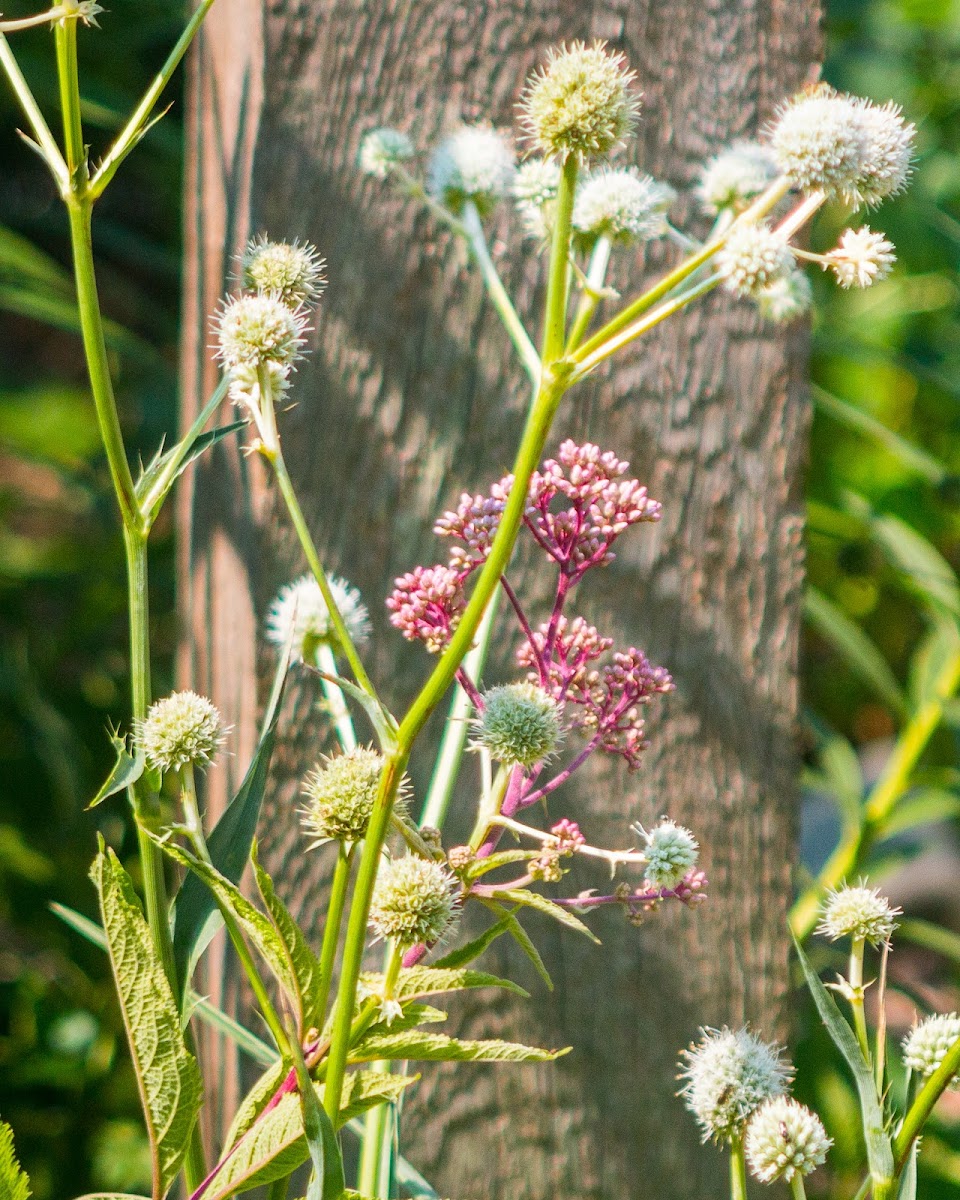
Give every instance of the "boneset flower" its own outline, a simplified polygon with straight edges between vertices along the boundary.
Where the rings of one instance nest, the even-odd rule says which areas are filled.
[[[382,939],[396,939],[403,949],[421,943],[430,945],[440,940],[448,931],[455,918],[457,907],[458,884],[450,872],[437,862],[410,854],[381,863],[370,907],[370,925]]]
[[[902,1047],[905,1066],[924,1078],[933,1074],[941,1065],[947,1053],[960,1037],[960,1016],[956,1013],[931,1015],[915,1026],[905,1038]],[[954,1090],[960,1090],[960,1073],[954,1075],[949,1086]]]
[[[292,657],[297,660],[309,655],[313,644],[320,642],[336,643],[336,636],[327,606],[316,579],[311,575],[304,575],[280,589],[270,606],[266,621],[266,635],[269,641],[281,647],[292,641]],[[371,627],[368,611],[357,589],[341,578],[331,577],[329,581],[331,592],[352,641],[359,645],[368,639]]]
[[[494,759],[505,764],[531,766],[554,753],[563,736],[559,707],[548,693],[533,683],[519,683],[494,687],[483,694],[484,710],[475,724],[475,742],[489,751]]]
[[[846,937],[867,942],[875,946],[888,941],[897,926],[896,917],[902,913],[900,909],[892,907],[887,899],[876,889],[871,889],[862,883],[856,886],[845,886],[829,894],[822,909],[822,919],[816,930],[833,941]]]
[[[753,1175],[764,1184],[781,1179],[789,1183],[796,1175],[805,1176],[822,1164],[832,1143],[819,1117],[809,1109],[794,1099],[781,1096],[768,1100],[758,1108],[749,1121],[745,1142],[746,1157]]]
[[[359,166],[364,173],[379,179],[386,179],[395,167],[413,157],[414,147],[409,137],[400,131],[389,128],[379,128],[368,133],[361,142],[358,157]]]
[[[467,200],[473,201],[482,213],[509,192],[515,172],[515,161],[513,149],[506,137],[488,126],[464,126],[441,142],[432,155],[428,168],[427,191],[453,211],[459,212]]]
[[[150,706],[146,717],[139,725],[137,735],[149,767],[164,773],[179,770],[186,766],[205,767],[211,762],[225,739],[226,732],[220,713],[211,701],[191,691],[174,692]]]
[[[714,215],[724,209],[738,211],[763,192],[778,175],[777,163],[770,149],[760,143],[742,140],[736,142],[710,159],[702,169],[696,191],[704,209]]]
[[[857,229],[845,229],[837,247],[824,256],[826,266],[832,268],[840,286],[846,289],[853,287],[865,288],[882,279],[889,273],[896,260],[893,244],[881,233],[871,231],[867,225]]]
[[[532,140],[545,155],[563,160],[572,155],[582,160],[604,157],[614,150],[631,131],[639,114],[639,97],[630,91],[636,74],[629,70],[622,54],[607,51],[602,41],[589,47],[579,41],[550,52],[547,64],[529,80],[521,102],[523,122]]]
[[[765,288],[788,273],[793,266],[793,257],[785,239],[767,226],[759,223],[749,223],[733,229],[723,247],[716,255],[716,264],[727,290],[741,297],[754,297]]]
[[[300,355],[307,326],[305,314],[273,296],[258,293],[225,300],[217,319],[218,356],[226,369],[274,365],[288,369]]]
[[[384,765],[384,757],[370,748],[359,747],[345,753],[324,758],[306,778],[303,789],[305,803],[301,809],[301,823],[311,840],[311,848],[330,840],[352,843],[362,840],[366,833]],[[397,798],[400,806],[396,811],[403,811],[403,796]]]
[[[245,286],[254,289],[292,306],[316,300],[324,289],[325,281],[323,273],[324,261],[314,247],[298,243],[272,242],[262,235],[248,244],[241,261],[242,279]]]
[[[577,190],[572,219],[573,227],[580,235],[594,238],[603,236],[621,245],[661,237],[666,231],[666,212],[676,196],[672,189],[648,176],[642,176],[633,168],[618,169],[604,168],[590,174]]]
[[[670,889],[676,887],[697,863],[699,858],[699,845],[693,834],[687,829],[665,818],[649,832],[638,823],[633,826],[634,830],[645,839],[644,852],[648,861],[645,870],[645,878],[652,886]]]
[[[765,319],[779,323],[785,323],[795,319],[809,311],[812,301],[812,288],[807,274],[803,270],[792,269],[787,273],[759,290],[753,297],[760,313]]]
[[[703,1029],[700,1041],[682,1053],[687,1065],[679,1078],[686,1080],[680,1094],[700,1125],[704,1141],[712,1138],[718,1142],[727,1142],[741,1137],[747,1120],[764,1101],[784,1094],[792,1074],[792,1068],[782,1060],[782,1049],[765,1042],[745,1029],[734,1031],[726,1027],[720,1030]]]

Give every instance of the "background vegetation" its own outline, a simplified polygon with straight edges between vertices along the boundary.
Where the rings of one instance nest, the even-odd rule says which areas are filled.
[[[17,140],[15,113],[5,93],[0,98],[0,362],[0,858],[0,1112],[11,1122],[38,1200],[75,1194],[88,1188],[137,1190],[146,1171],[135,1097],[103,958],[68,931],[47,908],[50,899],[90,912],[93,894],[85,875],[99,827],[113,844],[133,854],[120,805],[82,812],[109,766],[108,719],[122,707],[126,659],[122,557],[74,324],[63,218],[42,167]],[[870,220],[894,237],[902,261],[895,277],[861,295],[818,285],[813,366],[816,408],[809,467],[810,620],[804,654],[805,744],[808,760],[803,827],[804,861],[815,871],[837,835],[845,803],[858,801],[882,767],[911,701],[944,653],[945,631],[960,614],[960,437],[960,348],[956,262],[960,241],[960,9],[958,0],[832,0],[826,78],[842,88],[901,103],[920,127],[920,159],[913,189]],[[97,226],[105,308],[117,320],[111,335],[130,438],[148,450],[175,421],[181,135],[180,104],[150,136],[150,152],[134,155],[109,191]],[[910,1025],[915,1002],[944,1011],[960,1007],[960,898],[958,710],[949,709],[926,753],[908,813],[879,847],[893,895],[931,925],[916,924],[893,958],[890,1015],[896,1029]],[[115,128],[179,31],[179,13],[165,0],[145,0],[111,10],[85,64],[86,122],[106,133]],[[846,1079],[810,1017],[804,1017],[796,1050],[802,1087],[835,1131],[858,1126]],[[960,1105],[947,1098],[923,1153],[922,1196],[960,1196]],[[157,643],[172,653],[172,548],[168,529],[156,530]],[[42,98],[50,80],[45,32],[18,35],[28,76]],[[858,1147],[839,1138],[827,1190],[852,1195]]]

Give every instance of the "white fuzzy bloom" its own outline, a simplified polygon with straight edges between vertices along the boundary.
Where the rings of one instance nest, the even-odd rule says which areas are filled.
[[[734,143],[709,160],[702,169],[695,192],[707,213],[715,214],[724,209],[740,210],[766,189],[779,173],[777,162],[772,152],[768,147],[756,142],[742,140]]]
[[[643,176],[633,168],[602,168],[589,174],[577,190],[572,219],[574,229],[580,234],[595,237],[603,236],[623,244],[660,237],[666,232],[666,213],[675,198],[674,190],[648,176]]]
[[[792,1074],[792,1068],[782,1060],[782,1049],[760,1039],[745,1029],[735,1031],[724,1028],[720,1030],[704,1029],[700,1041],[682,1053],[687,1065],[679,1077],[685,1081],[680,1094],[700,1125],[704,1141],[712,1138],[719,1142],[727,1142],[742,1136],[744,1126],[756,1109],[765,1101],[784,1094]]]
[[[758,291],[754,297],[761,315],[766,319],[776,323],[786,323],[793,320],[809,311],[812,301],[812,288],[807,274],[803,270],[793,269],[791,271]]]
[[[466,200],[471,200],[483,211],[510,191],[515,172],[515,157],[513,147],[504,135],[487,126],[463,126],[441,142],[433,152],[428,166],[427,187],[429,193],[453,211],[459,211]]]
[[[414,149],[411,139],[404,133],[391,128],[380,128],[367,133],[361,142],[358,157],[358,163],[362,172],[379,179],[386,179],[395,166],[413,157]]]
[[[377,935],[384,940],[396,939],[404,949],[420,943],[431,945],[444,938],[456,918],[460,885],[453,875],[443,866],[435,861],[408,854],[403,857],[381,862],[370,906],[369,921]]]
[[[305,313],[299,308],[292,307],[272,294],[244,295],[226,300],[217,316],[218,356],[226,369],[275,365],[287,368],[300,357],[308,326]]]
[[[675,888],[699,860],[699,845],[691,831],[664,817],[654,829],[648,832],[637,822],[632,828],[645,839],[644,853],[648,859],[644,877],[652,886],[662,888]]]
[[[860,173],[856,186],[856,200],[861,204],[874,205],[886,197],[902,192],[910,176],[916,128],[903,119],[900,107],[892,103],[881,106],[859,97],[853,102],[857,123],[864,140],[864,149]]]
[[[854,287],[865,288],[887,276],[896,260],[894,245],[881,233],[871,231],[867,225],[857,229],[848,229],[844,231],[836,248],[824,256],[827,261],[825,265],[832,269],[840,286],[846,289]]]
[[[793,257],[786,240],[764,224],[750,223],[733,228],[722,250],[717,253],[716,264],[727,290],[742,297],[755,297],[757,293],[789,272],[793,265]]]
[[[926,1018],[913,1028],[903,1041],[902,1048],[905,1066],[924,1078],[933,1074],[941,1065],[947,1053],[960,1037],[960,1016],[956,1013],[934,1015]],[[953,1077],[949,1086],[954,1090],[960,1090],[960,1072]]]
[[[866,141],[855,103],[851,98],[821,87],[809,94],[803,94],[782,106],[771,132],[771,145],[777,164],[793,185],[803,191],[822,190],[848,199],[854,195],[863,169]]]
[[[335,635],[329,612],[318,584],[312,575],[304,575],[281,589],[270,606],[266,622],[266,635],[269,641],[283,648],[291,637],[293,660],[302,659],[309,648],[308,642],[335,641]],[[371,627],[368,611],[357,589],[341,578],[330,577],[329,581],[335,602],[350,636],[355,644],[362,644],[369,636]]]
[[[878,889],[871,889],[862,882],[855,886],[845,886],[828,894],[823,907],[821,921],[816,930],[833,941],[847,937],[868,942],[875,946],[889,940],[897,925],[895,918],[901,914],[901,910],[893,907]]]
[[[796,1175],[805,1176],[822,1164],[832,1143],[819,1117],[809,1109],[794,1099],[781,1096],[768,1100],[755,1111],[748,1124],[745,1142],[746,1157],[753,1175],[763,1183],[771,1183],[781,1179],[789,1183]]]
[[[562,168],[552,159],[531,158],[519,166],[513,180],[512,191],[517,211],[521,218],[527,235],[540,239],[547,238],[550,228],[550,213],[558,191]]]
[[[146,716],[137,728],[137,738],[150,768],[163,772],[177,771],[186,766],[205,767],[210,763],[223,743],[227,732],[219,712],[210,700],[192,691],[174,692],[151,705]]]
[[[290,306],[314,301],[321,295],[325,285],[324,269],[325,261],[313,245],[291,242],[272,242],[263,234],[249,242],[241,259],[241,273],[244,286],[267,294]]]

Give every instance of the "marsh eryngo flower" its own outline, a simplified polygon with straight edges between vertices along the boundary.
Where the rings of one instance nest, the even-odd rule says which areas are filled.
[[[511,765],[530,766],[547,758],[555,752],[563,736],[559,705],[551,696],[536,684],[525,682],[493,687],[483,695],[484,710],[474,724],[476,744],[487,749],[496,761]]]
[[[553,159],[531,158],[519,166],[513,180],[512,191],[518,213],[522,219],[527,235],[539,238],[546,238],[550,232],[552,207],[557,195],[561,173],[559,165]]]
[[[736,142],[708,160],[701,171],[696,190],[699,199],[707,213],[716,214],[724,209],[740,210],[763,191],[779,174],[777,163],[771,150],[766,146],[756,142],[742,140]]]
[[[414,154],[414,148],[411,140],[406,134],[391,128],[380,128],[370,132],[362,139],[358,155],[358,163],[364,173],[379,179],[386,179],[396,166],[412,158]]]
[[[449,930],[456,916],[459,885],[453,875],[440,863],[411,854],[381,862],[370,908],[369,921],[377,935],[384,940],[395,938],[404,949],[420,943],[431,945],[440,940]]]
[[[904,121],[900,107],[892,103],[881,106],[864,99],[858,98],[853,101],[857,122],[864,141],[863,155],[854,198],[857,202],[873,206],[886,197],[902,192],[910,176],[915,126]]]
[[[293,660],[301,659],[310,654],[311,646],[319,642],[336,643],[336,637],[329,611],[318,584],[312,575],[305,575],[280,589],[269,608],[266,623],[266,637],[281,648],[291,641]],[[358,645],[367,640],[371,629],[369,614],[357,589],[341,578],[330,576],[329,583],[334,600],[352,641]]]
[[[824,256],[824,267],[832,269],[840,285],[844,288],[865,288],[882,279],[889,273],[896,261],[895,246],[881,233],[871,231],[867,225],[857,229],[847,229],[841,236],[838,246]]]
[[[606,237],[612,241],[625,244],[663,236],[667,229],[666,214],[676,195],[672,188],[638,172],[633,168],[601,168],[588,176],[577,189],[572,219],[573,227],[582,238]]]
[[[832,1143],[819,1117],[804,1105],[791,1098],[780,1096],[767,1101],[759,1107],[749,1120],[745,1142],[746,1157],[753,1175],[763,1183],[771,1183],[781,1179],[789,1183],[796,1175],[805,1176],[822,1164]]]
[[[689,830],[664,817],[650,832],[637,822],[632,828],[646,840],[643,851],[647,859],[645,878],[654,887],[670,889],[676,887],[691,869],[696,866],[699,856],[699,848],[697,840]]]
[[[602,41],[589,46],[579,41],[550,52],[547,64],[529,80],[521,101],[522,121],[531,139],[543,154],[563,160],[573,155],[583,161],[604,157],[617,147],[632,130],[639,112],[640,96],[631,90],[636,77],[628,68],[623,55],[608,50]]]
[[[453,212],[458,212],[467,200],[474,202],[482,213],[509,192],[515,174],[515,158],[513,148],[506,136],[487,126],[463,126],[441,142],[431,155],[427,177],[427,190]]]
[[[325,262],[313,246],[294,242],[272,242],[263,235],[249,242],[241,261],[242,281],[245,287],[264,293],[280,300],[288,306],[311,302],[317,299],[323,291],[326,282],[323,272]]]
[[[902,1048],[904,1065],[923,1078],[930,1076],[940,1067],[947,1053],[960,1038],[960,1016],[956,1013],[934,1015],[926,1018],[913,1028],[903,1041]],[[955,1074],[949,1086],[955,1090],[960,1090],[960,1074]]]
[[[792,1074],[791,1066],[783,1061],[781,1049],[760,1039],[746,1029],[734,1030],[724,1028],[720,1030],[704,1029],[700,1041],[682,1053],[687,1065],[679,1077],[685,1081],[680,1094],[700,1125],[704,1141],[712,1138],[720,1143],[741,1138],[746,1123],[757,1108],[765,1101],[785,1093]]]
[[[275,296],[263,294],[249,294],[226,300],[217,316],[218,356],[228,371],[240,367],[276,366],[288,368],[300,357],[307,328],[306,314],[300,309],[289,305]]]
[[[742,297],[755,297],[765,288],[787,274],[793,267],[793,255],[785,239],[768,226],[758,223],[747,223],[734,228],[716,258],[716,265],[727,290]]]
[[[383,756],[371,748],[357,747],[351,751],[322,759],[306,778],[303,788],[305,802],[301,809],[301,823],[310,840],[311,848],[330,840],[352,843],[362,840],[366,833],[376,797],[384,764]],[[401,794],[394,805],[394,812],[403,812],[405,802]]]
[[[855,886],[845,886],[829,893],[823,905],[821,919],[816,931],[834,941],[847,937],[857,941],[865,941],[875,946],[888,941],[897,926],[896,917],[902,913],[900,909],[892,907],[887,899],[881,895],[878,889],[871,889],[862,882]]]
[[[808,312],[812,302],[812,288],[806,272],[798,269],[791,269],[788,273],[759,289],[753,297],[761,314],[765,319],[778,323],[786,323]]]
[[[179,770],[186,766],[205,767],[211,762],[225,739],[226,732],[220,713],[210,700],[191,691],[174,693],[153,703],[137,730],[137,739],[146,759],[148,766],[163,773]]]
[[[822,85],[809,92],[799,95],[781,107],[771,133],[771,145],[778,166],[794,186],[804,191],[820,190],[845,197],[851,196],[862,173],[865,147],[864,136],[854,103],[850,98]]]

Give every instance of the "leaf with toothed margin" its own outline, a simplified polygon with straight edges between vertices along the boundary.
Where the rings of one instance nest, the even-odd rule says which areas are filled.
[[[526,889],[515,889],[497,890],[492,893],[494,900],[529,907],[548,916],[569,928],[584,935],[598,945],[600,941],[584,923],[566,909],[555,904],[546,897]]]
[[[552,1061],[569,1052],[568,1048],[553,1051],[500,1040],[461,1040],[442,1034],[433,1034],[416,1030],[397,1034],[385,1033],[379,1036],[366,1038],[360,1045],[350,1049],[350,1062],[386,1060],[435,1061],[515,1062],[537,1062]]]

